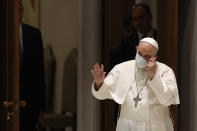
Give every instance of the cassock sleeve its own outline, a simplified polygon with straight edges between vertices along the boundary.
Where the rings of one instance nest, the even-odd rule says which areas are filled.
[[[118,67],[116,65],[109,73],[104,80],[104,81],[101,87],[97,92],[94,87],[95,81],[93,82],[91,90],[93,95],[94,95],[94,97],[100,100],[109,99],[113,99],[112,95],[111,94],[111,90],[116,87],[116,80],[118,79],[119,75]]]
[[[94,87],[95,83],[95,80],[92,85],[92,91],[91,89],[93,96],[97,99],[101,100],[108,99],[112,99],[112,98],[108,89],[106,85],[105,84],[104,82],[102,86],[97,92]]]
[[[161,73],[162,72],[157,71],[153,79],[150,81],[149,82],[151,88],[156,95],[160,103],[165,106],[168,106],[172,104],[178,104],[180,103],[179,98],[178,92],[176,79],[174,73],[172,69],[169,69],[165,71]]]

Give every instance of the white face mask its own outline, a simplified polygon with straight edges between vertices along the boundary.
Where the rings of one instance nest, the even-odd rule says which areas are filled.
[[[141,56],[140,56],[138,52],[136,54],[135,61],[136,59],[136,64],[138,68],[145,68],[147,65],[147,63],[145,59]]]

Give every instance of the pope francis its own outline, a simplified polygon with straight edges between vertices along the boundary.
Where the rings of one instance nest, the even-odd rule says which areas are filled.
[[[169,106],[173,104],[180,104],[176,80],[173,70],[171,68],[164,64],[156,61],[158,48],[159,50],[158,43],[154,39],[147,37],[140,40],[139,44],[136,48],[137,51],[135,59],[116,65],[105,78],[104,66],[102,65],[96,64],[91,71],[95,80],[92,85],[92,93],[97,99],[101,100],[108,99],[112,99],[116,102],[121,105],[120,116],[117,124],[116,131],[174,131],[172,121],[170,117]]]

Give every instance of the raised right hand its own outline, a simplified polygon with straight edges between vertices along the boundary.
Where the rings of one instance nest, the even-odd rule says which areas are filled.
[[[102,64],[100,68],[100,65],[98,63],[94,65],[94,70],[91,70],[91,72],[95,80],[96,85],[98,86],[102,85],[103,81],[104,81],[106,72],[104,72],[104,65]]]

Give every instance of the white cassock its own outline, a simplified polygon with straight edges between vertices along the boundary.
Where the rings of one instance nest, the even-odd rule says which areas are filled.
[[[135,64],[135,60],[131,60],[120,64],[115,66],[106,77],[100,89],[97,92],[94,87],[94,81],[92,87],[92,93],[97,99],[101,100],[108,99],[112,99],[119,104],[121,104],[120,116],[117,124],[116,131],[174,131],[172,121],[170,117],[170,113],[168,107],[173,104],[180,104],[179,98],[176,80],[173,70],[171,68],[164,64],[157,62],[157,68],[156,73],[153,79],[151,80],[148,79],[148,74],[136,68]],[[141,98],[141,101],[138,101],[137,106],[134,100],[139,92],[139,98]]]

